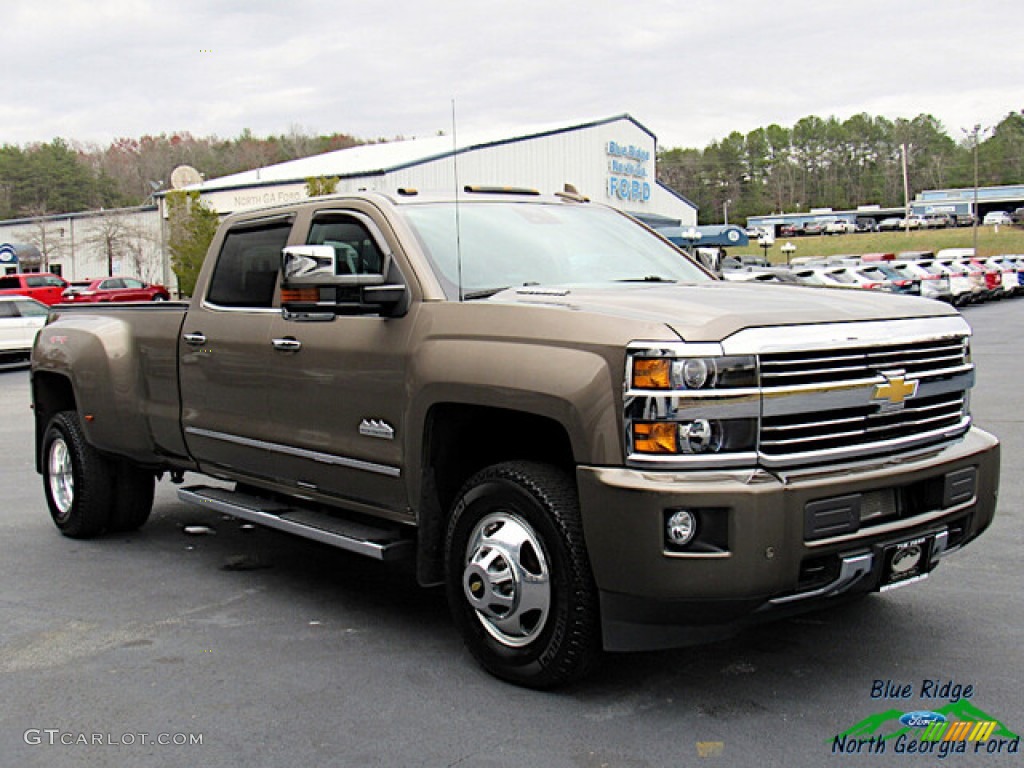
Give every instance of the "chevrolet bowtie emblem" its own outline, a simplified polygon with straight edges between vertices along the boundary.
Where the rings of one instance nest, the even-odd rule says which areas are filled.
[[[907,381],[902,375],[892,376],[881,374],[887,377],[886,383],[877,385],[873,396],[873,400],[885,400],[892,405],[901,405],[908,399],[916,396],[919,384],[918,380]]]

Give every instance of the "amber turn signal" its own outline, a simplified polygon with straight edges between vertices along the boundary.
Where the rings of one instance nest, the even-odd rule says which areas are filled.
[[[671,361],[667,358],[638,358],[633,361],[632,387],[640,389],[670,389]]]
[[[634,450],[638,453],[679,454],[678,425],[673,422],[638,422],[633,426],[634,438]]]

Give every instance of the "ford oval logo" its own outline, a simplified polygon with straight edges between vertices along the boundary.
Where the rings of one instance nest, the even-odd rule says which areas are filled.
[[[918,728],[923,728],[933,722],[946,722],[946,717],[939,713],[932,711],[915,711],[904,714],[899,721],[906,726]]]
[[[919,565],[923,554],[921,548],[916,545],[899,551],[894,555],[891,568],[894,574],[902,574],[910,571]]]

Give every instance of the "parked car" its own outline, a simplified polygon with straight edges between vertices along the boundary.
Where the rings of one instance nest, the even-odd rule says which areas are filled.
[[[50,273],[16,273],[0,276],[0,296],[7,295],[15,295],[32,298],[47,305],[52,305],[61,302],[63,293],[68,286],[68,282],[58,275]]]
[[[895,231],[901,229],[903,226],[903,222],[902,218],[896,217],[889,217],[882,220],[878,225],[878,231]]]
[[[855,228],[855,232],[877,232],[879,228],[879,225],[876,219],[871,217],[865,217],[856,219]]]
[[[32,345],[39,329],[45,324],[49,309],[46,305],[34,299],[16,295],[0,296],[0,369],[4,369],[28,364]]]
[[[1001,279],[1001,283],[999,291],[1001,297],[1006,297],[1015,295],[1020,292],[1019,287],[1018,269],[1016,264],[1010,262],[1004,257],[998,256],[983,260],[987,267],[993,268],[998,271]]]
[[[984,277],[980,271],[972,271],[966,262],[955,259],[945,259],[934,261],[948,274],[954,306],[964,306],[971,303],[984,300],[985,288]]]
[[[825,222],[821,221],[812,221],[804,223],[803,227],[803,235],[821,235],[825,233]]]
[[[825,234],[850,234],[856,231],[854,223],[846,219],[836,219],[825,222],[824,230]]]
[[[983,301],[997,298],[1001,282],[1001,276],[993,269],[986,268],[979,259],[970,259],[957,262],[966,269],[971,279],[974,290],[974,301]]]
[[[798,223],[786,223],[779,226],[779,237],[793,237],[803,235],[803,225]]]
[[[825,283],[842,287],[893,292],[893,287],[891,281],[882,278],[878,275],[868,276],[856,268],[847,266],[827,268],[820,273]]]
[[[1011,213],[1011,219],[1012,223],[1019,225],[1024,224],[1024,207],[1019,207]]]
[[[883,285],[887,282],[891,285],[890,292],[906,295],[921,295],[921,282],[919,278],[901,273],[895,269],[888,263],[865,264],[857,270],[859,274],[872,279]]]
[[[1005,211],[991,211],[986,213],[983,219],[982,224],[986,226],[995,225],[1008,225],[1013,223],[1009,213]]]
[[[956,222],[956,226],[960,227],[969,226],[973,226],[976,222],[976,216],[969,214],[959,213],[955,215]]]
[[[158,284],[148,284],[138,279],[129,277],[112,276],[103,278],[72,282],[63,294],[63,301],[73,303],[101,302],[154,301],[169,301],[170,295],[166,287]]]
[[[1005,258],[1017,267],[1018,274],[1019,292],[1024,292],[1024,256],[1018,255],[1006,256]]]
[[[951,286],[951,275],[942,265],[934,261],[921,260],[921,261],[892,262],[890,266],[900,274],[917,280],[919,284],[919,296],[943,301],[953,304],[957,304]],[[965,278],[962,285],[958,287],[969,296],[970,292],[970,284]]]
[[[951,214],[945,213],[933,213],[924,214],[923,218],[928,228],[944,228],[956,226],[956,220]]]

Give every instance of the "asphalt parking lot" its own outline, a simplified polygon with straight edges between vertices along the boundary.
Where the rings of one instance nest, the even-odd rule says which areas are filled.
[[[1021,588],[1024,417],[1019,383],[1024,379],[1024,301],[1010,300],[964,310],[976,333],[972,351],[980,372],[972,400],[975,421],[1003,441],[1002,494],[993,528],[964,551],[947,559],[925,582],[834,609],[762,627],[714,646],[643,655],[609,655],[597,673],[580,685],[551,694],[522,690],[494,680],[474,665],[451,624],[442,591],[419,589],[410,573],[178,503],[169,480],[161,481],[152,519],[137,533],[76,542],[60,536],[50,521],[33,463],[27,371],[0,372],[0,695],[0,766],[567,766],[680,766],[1019,765],[1024,760],[1007,739],[996,754],[969,744],[967,754],[907,754],[889,742],[885,753],[834,751],[834,736],[887,710],[935,710],[956,697],[1017,733],[1024,733],[1024,600]]]

